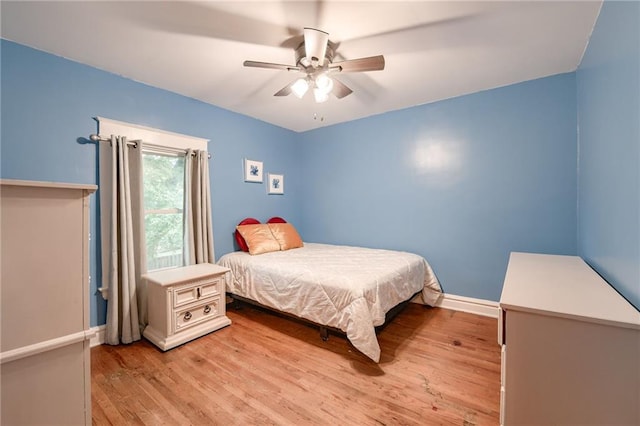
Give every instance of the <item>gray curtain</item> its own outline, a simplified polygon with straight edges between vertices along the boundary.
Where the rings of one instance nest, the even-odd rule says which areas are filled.
[[[208,159],[208,151],[196,150],[187,150],[185,161],[185,186],[184,197],[185,201],[184,212],[184,261],[185,265],[204,263],[215,263],[211,208],[211,204]]]
[[[146,323],[146,293],[140,276],[146,271],[142,191],[142,158],[141,149],[129,146],[125,137],[112,136],[110,144],[101,144],[99,156],[100,164],[100,210],[102,265],[102,287],[107,289],[107,306],[106,343],[113,345],[141,340],[141,330]]]

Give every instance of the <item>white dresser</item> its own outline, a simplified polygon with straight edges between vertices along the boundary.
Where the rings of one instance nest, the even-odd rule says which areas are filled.
[[[213,264],[205,263],[151,272],[143,276],[147,283],[148,301],[148,324],[142,335],[164,351],[231,324],[230,320],[226,317],[225,292],[226,285],[225,278],[229,269]]]
[[[1,424],[6,425],[24,424],[28,425],[45,424],[68,425],[91,424],[91,410],[90,339],[96,333],[89,331],[89,195],[97,189],[95,185],[64,184],[44,182],[1,180],[0,203],[1,273],[1,333],[0,346],[1,376]]]
[[[499,342],[503,345],[502,356],[501,425],[640,425],[640,313],[595,272],[580,257],[521,253],[511,253],[500,302]]]

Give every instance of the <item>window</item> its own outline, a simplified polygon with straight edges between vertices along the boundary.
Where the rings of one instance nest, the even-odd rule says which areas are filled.
[[[161,154],[143,151],[143,189],[147,271],[165,268],[183,266],[184,240],[183,228],[184,218],[184,174],[185,162],[184,155]]]
[[[126,135],[129,141],[139,141],[142,149],[142,169],[143,202],[145,226],[145,244],[148,271],[165,268],[184,266],[184,232],[183,228],[184,208],[185,150],[190,149],[207,151],[208,140],[186,135],[123,122],[101,117],[94,117],[99,124],[99,133],[105,135]]]

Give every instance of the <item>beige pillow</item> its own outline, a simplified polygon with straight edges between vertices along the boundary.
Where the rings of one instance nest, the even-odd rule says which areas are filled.
[[[266,224],[251,224],[249,225],[241,225],[236,228],[246,242],[249,249],[249,253],[252,255],[260,254],[280,250],[280,244],[274,237],[268,225]]]
[[[296,248],[303,247],[303,242],[297,231],[293,225],[289,223],[269,223],[268,225],[274,237],[277,241],[281,250],[286,250]]]

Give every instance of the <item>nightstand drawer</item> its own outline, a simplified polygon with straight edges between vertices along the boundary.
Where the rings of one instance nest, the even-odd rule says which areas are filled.
[[[203,298],[218,295],[224,290],[224,277],[217,277],[217,278],[209,282],[204,283],[200,284],[200,297]]]
[[[199,296],[198,288],[200,287],[191,285],[192,286],[187,286],[179,287],[175,288],[173,292],[173,307],[175,308],[189,304],[195,302],[199,299],[198,294]]]
[[[198,301],[205,298],[218,295],[221,293],[221,289],[224,284],[224,277],[218,277],[211,280],[194,282],[174,289],[173,294],[173,307],[178,308]]]
[[[201,304],[186,308],[175,312],[174,317],[174,331],[176,332],[216,317],[220,315],[219,306],[220,308],[220,297],[212,298]]]

